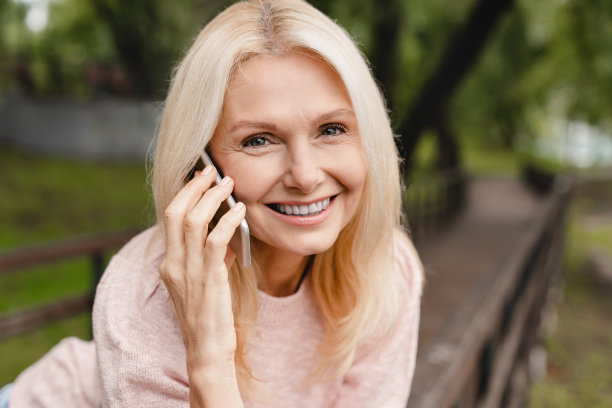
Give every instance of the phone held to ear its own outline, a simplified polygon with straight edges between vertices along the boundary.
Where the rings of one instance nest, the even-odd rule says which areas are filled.
[[[238,261],[242,267],[247,268],[251,266],[250,239],[249,227],[245,219],[243,219],[240,225],[236,230],[230,241],[229,246],[235,254]],[[221,216],[231,209],[236,204],[235,200],[231,194],[221,205],[219,209],[213,218],[210,228],[214,228]],[[201,156],[204,166],[212,165],[217,169],[216,184],[220,184],[223,176],[206,151],[204,151]]]

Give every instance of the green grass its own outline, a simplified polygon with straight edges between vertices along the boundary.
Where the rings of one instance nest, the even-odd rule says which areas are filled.
[[[495,148],[490,147],[486,148],[475,145],[467,145],[462,151],[462,157],[465,168],[469,173],[478,175],[513,176],[517,175],[520,170],[520,159],[517,153],[507,149]]]
[[[0,146],[0,251],[6,251],[12,248],[62,240],[78,236],[145,227],[153,220],[146,179],[144,163],[114,162],[89,162],[38,155]],[[64,260],[11,273],[0,277],[0,314],[41,305],[91,290],[92,281],[90,260],[84,258]],[[0,385],[13,380],[26,367],[34,362],[65,336],[75,335],[82,338],[90,338],[90,313],[84,313],[79,316],[54,323],[34,332],[0,341]]]
[[[471,140],[460,140],[461,145],[459,151],[460,161],[464,169],[469,173],[479,175],[510,176],[519,174],[521,162],[521,155],[510,149],[506,148],[492,146]],[[412,178],[417,178],[431,173],[434,167],[436,158],[436,135],[432,132],[425,132],[417,146],[412,164]]]
[[[25,369],[39,359],[63,338],[71,336],[75,336],[87,340],[91,339],[91,323],[90,314],[86,312],[48,325],[43,328],[31,333],[27,333],[4,340],[0,344],[0,354],[2,363],[0,365],[0,386],[7,383],[14,381],[15,377]]]
[[[39,306],[61,298],[65,298],[91,290],[93,277],[89,272],[91,268],[89,259],[83,258],[79,258],[55,262],[47,265],[28,268],[15,273],[0,277],[0,291],[2,295],[0,299],[0,314],[17,309],[23,309],[34,306]]]
[[[145,182],[145,169],[143,163],[91,163],[30,154],[0,147],[0,222],[0,248],[4,248],[55,240],[63,238],[146,225],[151,219],[148,189]]]

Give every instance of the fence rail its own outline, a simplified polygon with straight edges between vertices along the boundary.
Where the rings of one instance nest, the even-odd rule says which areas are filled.
[[[559,267],[563,245],[564,222],[570,197],[569,182],[558,182],[556,191],[550,195],[524,237],[516,245],[498,270],[494,271],[477,284],[474,292],[467,296],[444,330],[419,354],[411,397],[407,408],[478,408],[523,407],[525,391],[528,384],[528,354],[537,339],[540,316],[552,280]]]
[[[73,315],[91,308],[95,287],[103,272],[105,265],[104,258],[111,250],[119,248],[137,233],[134,230],[75,239],[57,243],[29,247],[0,253],[0,276],[12,273],[27,273],[27,267],[80,256],[88,256],[91,261],[91,275],[92,287],[89,292],[38,307],[14,312],[0,316],[0,339],[5,338],[33,330],[47,323]]]

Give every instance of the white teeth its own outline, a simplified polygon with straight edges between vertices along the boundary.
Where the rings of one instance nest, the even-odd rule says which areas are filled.
[[[314,216],[329,207],[330,201],[330,197],[321,201],[307,205],[295,205],[277,204],[277,210],[282,213],[289,215]]]

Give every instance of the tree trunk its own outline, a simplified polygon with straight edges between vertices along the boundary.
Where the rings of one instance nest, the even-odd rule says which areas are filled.
[[[436,167],[441,170],[452,168],[452,169],[460,167],[460,156],[459,145],[455,136],[448,125],[448,122],[446,112],[440,112],[434,126],[437,136],[437,150]]]
[[[373,19],[373,24],[372,28],[373,36],[373,41],[370,54],[370,61],[372,65],[375,76],[381,86],[389,107],[397,106],[393,92],[393,85],[396,80],[399,63],[399,39],[401,20],[401,8],[396,0],[386,0],[377,5],[378,16]]]
[[[150,29],[154,29],[159,21],[155,2],[148,3],[141,1],[136,3],[132,0],[125,2],[120,7],[112,7],[106,0],[91,0],[94,7],[100,17],[109,27],[115,47],[118,53],[124,69],[127,71],[134,93],[139,96],[149,97],[153,96],[154,90],[153,82],[150,74],[151,70],[147,60],[147,40],[144,34]]]
[[[400,150],[406,159],[403,163],[410,163],[410,159],[418,143],[421,134],[427,127],[435,127],[435,121],[440,117],[444,117],[453,94],[467,74],[472,69],[483,50],[487,40],[504,12],[512,6],[514,0],[478,0],[474,6],[465,22],[451,37],[439,65],[423,86],[408,116],[399,127],[400,141]],[[457,145],[456,141],[452,144],[448,144],[449,148]],[[443,154],[451,156],[450,151]],[[442,132],[446,135],[450,137],[450,133]]]

